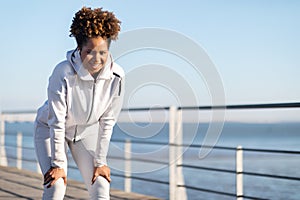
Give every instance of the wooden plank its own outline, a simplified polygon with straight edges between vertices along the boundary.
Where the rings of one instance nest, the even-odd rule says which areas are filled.
[[[18,168],[0,166],[0,199],[41,199],[42,194],[43,190],[42,183],[42,175],[29,171],[16,169]],[[89,200],[88,193],[83,183],[76,181],[72,180],[68,180],[68,184],[66,193],[65,198],[67,200],[73,199],[82,200]],[[159,198],[144,195],[133,193],[129,193],[119,190],[111,189],[111,200],[159,200]]]

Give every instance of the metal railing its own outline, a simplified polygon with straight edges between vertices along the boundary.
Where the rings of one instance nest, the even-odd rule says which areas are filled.
[[[263,199],[265,198],[246,195],[244,193],[243,176],[251,176],[285,180],[294,181],[300,181],[300,177],[287,176],[254,172],[248,171],[244,171],[243,164],[243,156],[244,152],[250,152],[274,154],[300,155],[300,151],[284,150],[266,149],[243,148],[239,146],[235,148],[231,147],[188,144],[184,144],[182,141],[182,119],[181,110],[200,110],[223,109],[269,109],[300,108],[300,103],[282,103],[278,104],[266,104],[244,105],[214,106],[184,107],[139,108],[134,108],[124,109],[121,111],[136,112],[154,110],[168,110],[170,115],[169,128],[169,141],[167,142],[156,141],[112,140],[112,142],[120,143],[124,143],[124,150],[125,154],[122,156],[110,156],[107,158],[112,159],[123,160],[125,163],[125,174],[115,173],[111,175],[114,176],[124,178],[124,190],[128,192],[132,190],[132,184],[131,180],[137,180],[156,183],[158,184],[169,185],[169,200],[187,198],[186,189],[191,190],[215,194],[233,197],[237,199]],[[187,164],[184,163],[182,157],[182,147],[193,148],[209,148],[218,149],[224,151],[228,151],[235,152],[236,156],[235,161],[235,169],[227,169],[203,166]],[[183,174],[182,172],[183,168],[216,172],[231,174],[235,174],[236,178],[236,192],[227,192],[211,189],[213,188],[204,188],[185,184]],[[22,133],[17,133],[17,145],[5,144],[5,121],[33,121],[34,117],[27,115],[34,114],[33,112],[2,112],[1,117],[0,150],[0,165],[7,165],[7,159],[5,151],[5,148],[14,147],[17,149],[15,157],[11,156],[10,159],[15,159],[17,168],[22,168],[22,161],[36,163],[36,159],[28,160],[24,160],[22,157],[22,149],[35,150],[31,147],[23,147],[22,142]],[[131,175],[131,162],[154,163],[168,165],[169,167],[169,180],[160,180]],[[136,144],[151,145],[169,145],[169,157],[168,161],[154,160],[142,158],[135,158],[131,156],[131,146]],[[25,114],[26,117],[22,118],[21,114]],[[39,174],[40,172],[39,167],[37,167]],[[69,166],[72,168],[77,168],[73,166]]]

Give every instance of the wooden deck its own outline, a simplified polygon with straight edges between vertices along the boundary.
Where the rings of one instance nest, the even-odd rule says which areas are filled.
[[[35,199],[41,199],[42,193],[42,175],[32,172],[18,169],[10,167],[4,167],[0,166],[0,199],[6,200],[7,199],[26,199],[30,200]],[[88,193],[83,183],[76,181],[72,180],[68,180],[67,191],[65,197],[66,200],[71,199],[77,199],[83,200],[88,199]],[[119,190],[111,189],[111,200],[159,200],[159,198],[133,193],[127,193],[123,191]]]

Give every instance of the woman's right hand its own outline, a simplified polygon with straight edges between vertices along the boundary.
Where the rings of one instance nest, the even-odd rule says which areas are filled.
[[[100,167],[94,167],[94,171],[91,183],[93,185],[96,180],[98,176],[101,176],[105,178],[109,183],[111,182],[110,173],[110,168],[108,166],[104,165]]]
[[[47,188],[49,188],[54,185],[56,181],[60,178],[63,178],[65,186],[67,182],[67,177],[65,173],[63,168],[53,167],[51,167],[46,173],[44,176],[44,181],[43,185],[47,185],[48,184]]]

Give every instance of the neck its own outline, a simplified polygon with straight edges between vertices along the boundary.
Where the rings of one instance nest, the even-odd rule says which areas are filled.
[[[96,72],[91,74],[92,77],[96,80],[98,76],[102,69],[100,69],[100,70]]]

